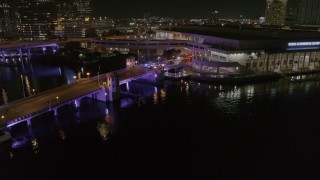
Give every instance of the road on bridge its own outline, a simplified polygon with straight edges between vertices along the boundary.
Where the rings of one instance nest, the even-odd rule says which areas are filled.
[[[56,88],[22,99],[7,104],[0,107],[0,124],[6,123],[13,120],[17,119],[21,117],[27,117],[33,114],[38,114],[42,112],[46,112],[51,107],[53,108],[65,103],[81,97],[86,94],[97,91],[102,86],[97,83],[107,82],[107,75],[99,76],[99,82],[97,77],[93,78],[86,78],[79,80],[75,83],[63,86]],[[149,72],[152,70],[136,67],[132,69],[126,69],[115,71],[119,76],[119,81],[123,80],[144,74]]]

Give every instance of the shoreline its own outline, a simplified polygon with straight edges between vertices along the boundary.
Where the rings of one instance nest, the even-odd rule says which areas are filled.
[[[183,76],[165,76],[165,79],[168,80],[176,81],[183,80],[191,80],[200,82],[204,82],[216,84],[239,84],[258,83],[262,83],[266,82],[277,81],[284,78],[292,77],[296,76],[315,75],[317,74],[320,75],[320,70],[309,70],[305,71],[306,70],[302,71],[291,72],[275,73],[255,74],[247,75],[237,75],[231,76],[225,75],[203,74],[196,72]],[[320,77],[315,77],[307,78],[303,79],[291,80],[292,83],[297,83],[320,80]]]

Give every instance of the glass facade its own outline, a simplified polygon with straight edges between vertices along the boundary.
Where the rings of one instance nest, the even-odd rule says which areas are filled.
[[[303,0],[300,2],[298,20],[299,24],[304,25],[320,25],[320,1],[318,0]]]
[[[21,21],[19,27],[21,40],[26,41],[38,41],[47,40],[49,36],[54,29],[55,22],[57,17],[56,14],[55,2],[52,0],[20,0],[17,4],[17,11],[20,21]]]
[[[266,17],[266,24],[272,26],[283,26],[285,22],[286,12],[287,0],[267,0]]]

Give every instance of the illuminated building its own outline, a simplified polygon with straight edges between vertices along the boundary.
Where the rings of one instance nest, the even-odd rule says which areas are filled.
[[[224,28],[209,26],[188,26],[179,26],[171,28],[171,31],[160,30],[156,31],[156,37],[152,40],[141,40],[129,39],[113,40],[103,40],[97,39],[92,41],[94,47],[108,51],[117,48],[120,50],[126,48],[130,51],[134,51],[138,49],[141,52],[146,49],[150,51],[154,49],[158,51],[158,56],[166,49],[170,49],[175,48],[193,55],[192,66],[194,71],[209,73],[219,73],[223,74],[236,73],[241,69],[245,69],[258,74],[262,73],[279,72],[287,73],[320,69],[320,32],[312,31],[272,29],[248,28]]]
[[[19,15],[21,21],[19,27],[21,35],[20,36],[22,41],[36,41],[47,40],[49,35],[53,31],[56,18],[55,4],[53,0],[19,0],[17,3],[17,12]]]
[[[0,0],[0,38],[8,38],[14,36],[14,34],[15,28],[13,27],[12,10],[12,9],[8,1],[4,0]]]
[[[283,26],[285,21],[286,13],[287,0],[267,0],[266,15],[266,25],[273,26]]]
[[[90,18],[92,14],[92,0],[56,0],[57,13],[58,17],[58,18],[69,19],[79,19]]]
[[[318,0],[301,0],[299,8],[298,21],[299,24],[304,25],[320,25],[320,1]]]
[[[76,3],[76,4],[78,15],[81,18],[87,18],[91,17],[92,11],[92,0],[77,0]]]
[[[214,24],[219,22],[219,14],[221,14],[217,11],[213,11],[211,12],[210,13],[210,23],[213,23]]]

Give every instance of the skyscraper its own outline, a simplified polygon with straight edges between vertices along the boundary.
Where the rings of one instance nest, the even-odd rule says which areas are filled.
[[[52,0],[17,0],[17,14],[20,20],[20,26],[19,24],[20,34],[21,40],[28,41],[36,41],[47,40],[49,35],[54,28],[54,24],[56,20],[56,13],[55,2]]]
[[[209,17],[210,23],[215,24],[219,22],[219,13],[220,15],[219,11],[215,10],[215,11],[210,12],[210,19]]]
[[[4,38],[5,39],[14,36],[14,30],[15,32],[13,25],[12,12],[12,8],[10,5],[7,0],[0,0],[0,38]]]
[[[71,19],[76,18],[77,15],[76,14],[77,11],[75,5],[74,6],[74,1],[68,0],[56,0],[57,16],[57,18],[62,19],[60,18],[67,19]]]
[[[275,26],[283,26],[285,21],[286,13],[287,0],[267,0],[266,15],[266,25]]]
[[[301,0],[288,0],[287,4],[286,17],[285,23],[286,25],[293,26],[297,24],[297,18],[298,14],[299,2]]]
[[[58,18],[71,19],[77,19],[75,18],[82,19],[91,17],[92,11],[92,0],[56,0],[57,13],[58,17]]]
[[[92,11],[92,0],[77,0],[76,3],[76,5],[79,19],[80,18],[87,18],[91,17]]]
[[[320,25],[320,1],[318,0],[302,0],[300,3],[298,17],[298,23],[302,25]]]

